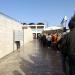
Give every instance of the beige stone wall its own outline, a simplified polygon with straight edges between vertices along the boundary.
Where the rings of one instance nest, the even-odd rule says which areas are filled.
[[[20,23],[16,22],[16,21],[9,18],[2,15],[0,15],[0,25],[4,26],[4,29],[6,26],[6,28],[14,30],[13,29],[15,30],[18,29],[21,29],[21,27]]]
[[[33,40],[33,38],[32,31],[29,27],[28,29],[24,29],[24,44],[29,43],[27,42]],[[31,39],[31,37],[32,37],[32,38]]]
[[[1,14],[0,15],[0,57],[1,59],[4,55],[5,56],[10,53],[17,49],[16,45],[14,41],[14,31],[18,30],[22,30],[22,25],[14,20],[7,17]],[[28,29],[24,29],[24,41],[25,39],[24,44],[26,44],[28,42],[33,40],[32,33],[31,29],[29,27]],[[21,42],[21,48],[23,45],[23,40],[19,41]]]
[[[11,34],[13,34],[11,30],[1,29],[0,30],[0,58],[8,54],[13,51],[13,41],[12,38],[13,40],[13,35]]]

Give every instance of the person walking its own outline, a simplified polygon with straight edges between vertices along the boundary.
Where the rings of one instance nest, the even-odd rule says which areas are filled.
[[[42,43],[43,47],[46,47],[46,34],[43,34],[42,39]]]
[[[49,33],[46,37],[47,41],[47,47],[49,48],[51,45],[51,35]]]

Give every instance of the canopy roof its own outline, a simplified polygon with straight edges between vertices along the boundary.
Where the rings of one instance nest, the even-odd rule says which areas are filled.
[[[62,31],[63,27],[57,26],[50,26],[52,27],[45,28],[44,31],[53,30],[57,30],[61,29]]]

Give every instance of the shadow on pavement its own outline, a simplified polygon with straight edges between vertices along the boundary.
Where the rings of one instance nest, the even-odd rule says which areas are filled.
[[[52,51],[46,48],[42,49],[41,47],[41,52],[36,54],[37,55],[29,55],[29,59],[31,60],[27,60],[23,58],[21,58],[22,61],[20,63],[20,67],[23,72],[27,75],[64,75],[62,71],[61,66],[59,63],[61,62],[57,60],[59,60],[59,57],[58,59],[57,55],[55,51]],[[43,51],[43,52],[42,53],[42,51]]]

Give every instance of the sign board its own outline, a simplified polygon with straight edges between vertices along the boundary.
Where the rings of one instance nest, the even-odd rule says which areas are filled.
[[[24,37],[23,30],[16,30],[14,36],[15,41],[23,41],[23,35]]]

